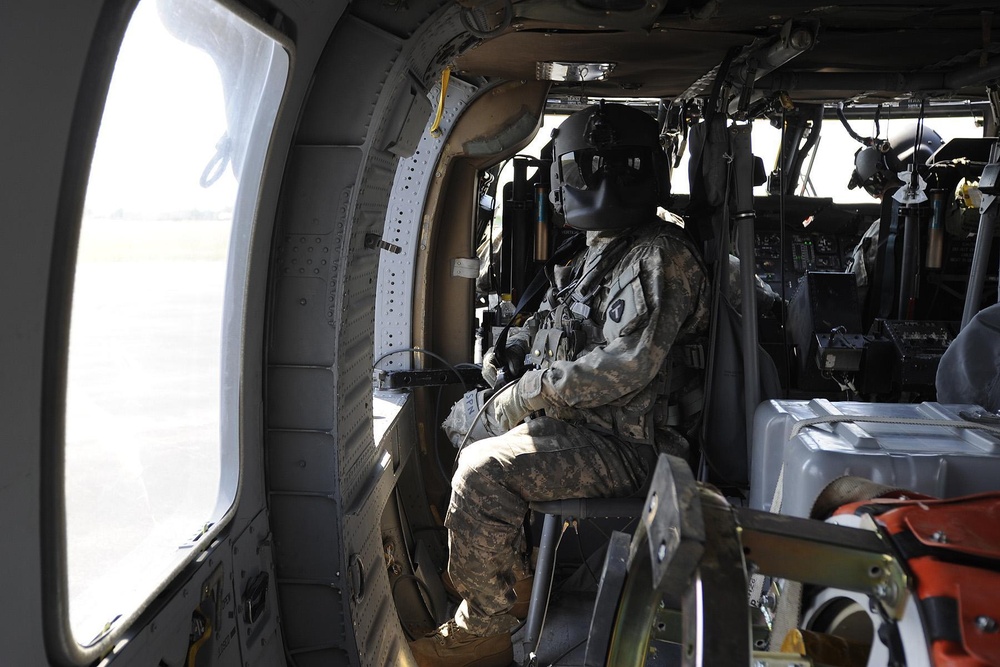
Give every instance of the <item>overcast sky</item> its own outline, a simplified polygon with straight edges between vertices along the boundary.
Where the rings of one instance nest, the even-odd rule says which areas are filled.
[[[182,210],[215,210],[231,207],[235,200],[236,182],[229,169],[211,188],[201,188],[199,178],[216,151],[216,144],[225,132],[226,126],[221,80],[216,66],[206,53],[171,36],[160,23],[154,2],[142,2],[138,6],[125,37],[116,66],[103,118],[91,173],[86,206],[91,215],[104,216],[120,209],[147,217]]]

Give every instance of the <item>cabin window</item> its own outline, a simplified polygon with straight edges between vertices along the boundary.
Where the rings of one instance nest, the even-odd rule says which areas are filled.
[[[65,522],[69,628],[77,644],[89,647],[124,625],[211,541],[233,506],[239,483],[239,402],[245,275],[263,161],[289,71],[289,54],[275,38],[225,6],[211,0],[142,0],[135,9],[120,47],[93,156],[79,241],[72,301],[65,416]]]
[[[823,120],[818,143],[804,161],[801,174],[794,191],[795,195],[830,198],[835,202],[844,204],[873,203],[879,201],[861,187],[850,188],[849,184],[855,165],[855,154],[863,145],[851,137],[839,120],[828,118]],[[924,127],[939,134],[945,142],[955,138],[982,136],[982,128],[977,125],[977,118],[969,112],[951,117],[930,117],[925,119]],[[753,153],[763,159],[767,173],[776,168],[776,159],[781,140],[781,130],[766,120],[754,121]],[[886,107],[878,127],[880,139],[913,136],[917,122],[910,108],[908,118],[897,109]],[[854,119],[850,121],[853,131],[864,137],[871,137],[877,132],[873,120]],[[767,184],[755,188],[754,195],[767,195]]]

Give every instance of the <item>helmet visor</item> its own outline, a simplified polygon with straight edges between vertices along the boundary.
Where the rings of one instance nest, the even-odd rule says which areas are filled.
[[[649,148],[638,146],[621,147],[598,149],[590,149],[568,152],[559,157],[563,183],[568,186],[580,190],[596,189],[603,182],[607,180],[616,185],[624,187],[640,184],[653,176],[652,156]]]

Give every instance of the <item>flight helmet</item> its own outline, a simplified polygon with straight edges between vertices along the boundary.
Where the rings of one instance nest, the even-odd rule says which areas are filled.
[[[861,186],[873,196],[880,197],[887,187],[899,184],[898,173],[907,170],[909,164],[913,164],[915,152],[917,167],[927,164],[928,159],[945,143],[940,134],[931,128],[924,126],[918,144],[917,129],[914,125],[895,132],[886,141],[878,141],[872,145],[858,150],[855,155],[855,169],[847,186],[851,189]]]
[[[668,203],[670,190],[668,162],[659,140],[659,128],[655,119],[641,110],[617,103],[599,103],[570,115],[553,133],[553,161],[551,171],[551,200],[557,212],[561,212],[567,225],[580,230],[597,231],[623,229],[655,220],[656,206]]]

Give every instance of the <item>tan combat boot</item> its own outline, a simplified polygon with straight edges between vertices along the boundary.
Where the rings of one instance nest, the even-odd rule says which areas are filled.
[[[527,618],[533,583],[533,576],[529,575],[527,577],[517,580],[513,587],[517,600],[508,613],[519,620],[523,620]]]
[[[508,667],[513,660],[513,651],[510,635],[506,633],[488,637],[478,637],[457,626],[454,620],[449,620],[432,633],[408,644],[418,667]]]

